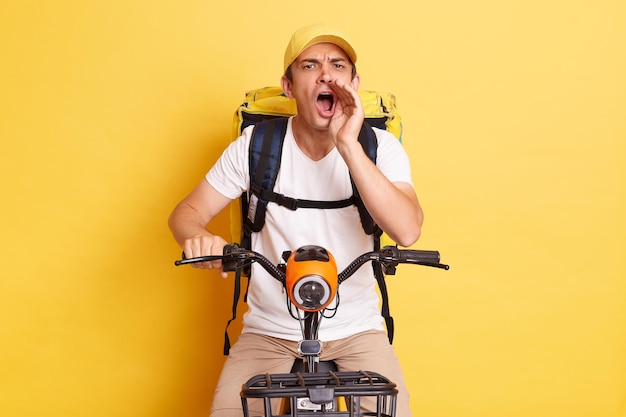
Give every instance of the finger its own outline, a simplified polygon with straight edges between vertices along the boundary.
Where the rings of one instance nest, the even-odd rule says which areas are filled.
[[[344,98],[353,102],[356,103],[360,102],[360,98],[357,91],[351,84],[346,82],[343,80],[338,80],[335,84],[336,89],[334,91],[339,94]]]
[[[333,90],[339,103],[344,107],[348,107],[355,104],[355,96],[353,91],[350,91],[351,87],[341,80],[338,80],[333,86]]]
[[[214,239],[203,237],[197,237],[195,238],[191,238],[184,242],[183,247],[183,251],[186,258],[190,258],[213,255],[214,245]],[[221,259],[216,261],[212,261],[193,263],[191,267],[202,269],[212,269],[221,268]]]
[[[184,242],[183,247],[183,251],[185,258],[190,259],[188,258],[192,258],[196,255],[194,255],[193,242],[192,240],[188,240]]]
[[[191,264],[193,267],[201,269],[221,269],[222,265],[221,261],[217,260],[219,261],[212,261],[200,262]]]

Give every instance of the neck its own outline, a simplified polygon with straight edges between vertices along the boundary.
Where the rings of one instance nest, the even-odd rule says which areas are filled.
[[[317,129],[307,125],[305,121],[297,116],[292,120],[292,128],[295,141],[300,150],[308,157],[315,161],[321,160],[323,158],[335,147],[335,145],[331,138],[327,129],[323,130]]]

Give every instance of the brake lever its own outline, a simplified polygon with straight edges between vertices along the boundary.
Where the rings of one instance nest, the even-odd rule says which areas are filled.
[[[432,267],[447,270],[451,267],[447,264],[418,261],[419,262],[407,262],[407,264],[414,264],[418,265]]]
[[[186,257],[183,251],[182,260],[177,260],[173,263],[177,266],[196,263],[203,262],[208,262],[223,259],[223,255],[210,256],[206,256],[190,258],[186,258]]]
[[[223,255],[211,255],[191,258],[187,258],[185,252],[183,251],[180,260],[175,261],[175,265],[177,266],[202,262],[208,262],[222,259],[224,271],[229,272],[240,268],[243,264],[245,259],[247,258],[246,253],[237,253],[240,247],[236,244],[229,244],[224,246],[223,251]]]

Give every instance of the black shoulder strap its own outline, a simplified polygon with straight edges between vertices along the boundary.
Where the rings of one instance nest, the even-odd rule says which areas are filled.
[[[364,122],[359,135],[359,141],[370,160],[375,164],[377,159],[377,152],[378,142],[375,134],[372,128],[365,122]],[[373,234],[376,232],[377,228],[371,216],[367,210],[360,196],[357,188],[351,177],[351,182],[353,191],[353,195],[355,198],[355,205],[357,206],[364,231],[368,234]]]
[[[385,321],[389,341],[392,345],[394,336],[394,320],[390,313],[388,294],[385,278],[381,264],[377,262],[373,262],[372,267],[379,287],[381,298],[381,314]],[[375,238],[375,250],[380,249],[380,237]]]
[[[390,343],[393,343],[394,333],[394,320],[390,313],[387,287],[381,263],[375,262],[372,265],[374,274],[379,287],[381,298],[381,314],[384,318]],[[373,220],[360,197],[353,180],[352,183],[353,193],[356,199],[355,203],[359,211],[362,225],[366,233],[373,234],[374,246],[374,250],[380,249],[382,230]],[[375,133],[372,128],[367,126],[365,122],[359,136],[359,141],[370,159],[376,164],[378,143]]]
[[[244,233],[248,235],[261,230],[265,221],[265,216],[268,200],[262,194],[262,190],[273,190],[279,170],[281,161],[284,138],[286,134],[288,118],[277,118],[258,123],[253,129],[249,151],[249,162],[250,188],[248,194],[247,212],[244,213],[243,224]]]
[[[265,219],[265,213],[268,201],[260,198],[260,189],[273,189],[280,165],[282,153],[282,146],[287,128],[288,119],[283,117],[270,119],[260,122],[254,126],[249,147],[250,193],[244,192],[241,196],[241,210],[242,232],[240,246],[247,249],[251,249],[251,232],[259,231],[263,226]],[[236,319],[238,302],[240,297],[242,276],[248,278],[244,300],[246,302],[250,273],[250,269],[248,267],[236,271],[234,279],[234,287],[232,311],[232,315],[225,328],[224,355],[228,355],[231,346],[228,331],[229,324]]]
[[[236,319],[237,312],[237,308],[239,300],[241,284],[242,269],[235,270],[234,285],[233,299],[232,310],[232,314],[231,319],[229,319],[226,325],[224,336],[224,344],[223,351],[224,355],[228,355],[231,346],[230,339],[228,333],[228,328],[232,321]]]

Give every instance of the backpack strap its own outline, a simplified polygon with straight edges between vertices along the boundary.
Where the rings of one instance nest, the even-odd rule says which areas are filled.
[[[244,197],[244,203],[242,207],[243,230],[242,245],[252,233],[260,231],[264,226],[267,203],[272,202],[292,210],[300,208],[325,209],[343,208],[352,205],[357,206],[364,230],[367,234],[375,234],[378,228],[367,211],[361,199],[353,180],[351,179],[353,195],[346,199],[335,201],[323,201],[295,199],[273,191],[280,166],[283,144],[289,118],[276,118],[259,123],[254,127],[250,144],[249,153],[250,190]],[[359,135],[359,141],[369,158],[375,163],[377,154],[377,139],[373,130],[365,121]]]
[[[381,263],[375,262],[372,265],[374,274],[379,287],[381,298],[381,314],[385,321],[389,342],[392,343],[394,336],[394,320],[390,313],[387,287]],[[366,233],[373,235],[374,245],[374,250],[380,250],[382,230],[373,220],[359,195],[353,180],[351,178],[353,194],[356,198],[356,203],[360,216],[362,225]],[[371,128],[362,128],[359,137],[359,141],[369,158],[375,163],[377,156],[377,139],[374,132]]]
[[[250,194],[243,192],[240,198],[241,202],[242,233],[240,246],[247,249],[251,249],[251,234],[261,230],[265,221],[265,216],[268,200],[262,197],[260,191],[267,188],[272,189],[277,177],[282,154],[282,145],[287,129],[288,119],[280,117],[266,120],[254,126],[249,150]],[[248,278],[244,300],[246,302],[250,273],[250,267],[248,266],[243,269],[238,269],[235,274],[232,313],[231,319],[227,323],[225,330],[224,355],[229,355],[230,343],[228,332],[229,324],[236,319],[238,302],[240,297],[242,276]]]
[[[265,222],[265,216],[268,200],[263,190],[273,191],[280,166],[284,139],[288,122],[288,118],[275,118],[255,125],[250,143],[249,156],[250,189],[248,193],[247,211],[243,219],[245,233],[250,234],[261,230]]]
[[[236,319],[237,313],[237,308],[240,296],[241,282],[242,270],[238,268],[235,272],[234,283],[233,299],[232,310],[232,314],[231,319],[229,319],[225,327],[223,352],[225,356],[229,355],[229,351],[231,346],[230,339],[228,333],[228,329],[232,321]]]
[[[358,139],[369,159],[375,164],[377,159],[377,152],[378,142],[375,134],[370,125],[364,122],[360,132]],[[362,200],[352,177],[350,177],[354,198],[356,199],[355,204],[357,206],[363,228],[366,234],[375,234],[377,230],[380,230],[373,220],[366,208]]]
[[[387,289],[386,282],[381,263],[377,262],[373,262],[372,265],[373,271],[379,287],[381,298],[381,314],[385,321],[389,343],[392,344],[393,342],[395,326],[394,325],[394,320],[390,313],[388,292]],[[380,234],[374,238],[374,250],[380,249]]]

